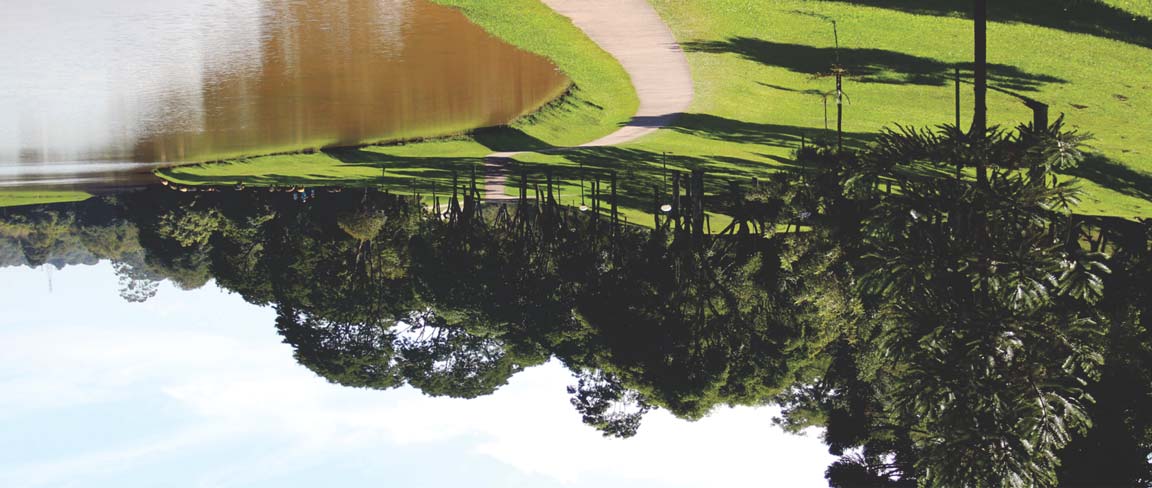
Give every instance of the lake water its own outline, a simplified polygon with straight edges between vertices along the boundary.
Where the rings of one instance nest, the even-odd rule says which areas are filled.
[[[455,10],[420,0],[118,0],[105,1],[49,0],[34,2],[6,2],[0,27],[0,180],[57,183],[88,168],[103,175],[110,168],[87,163],[177,163],[428,136],[505,123],[540,106],[566,90],[569,80],[545,59],[517,49],[489,35]]]

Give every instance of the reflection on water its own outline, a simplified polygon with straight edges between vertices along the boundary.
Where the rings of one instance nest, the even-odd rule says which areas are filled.
[[[1150,226],[1118,219],[1078,217],[1051,211],[1067,190],[998,171],[983,190],[958,180],[900,180],[901,193],[855,188],[868,195],[851,199],[825,175],[762,182],[709,201],[736,219],[723,235],[703,235],[690,219],[655,230],[618,225],[606,217],[538,202],[503,208],[484,208],[469,199],[449,202],[437,218],[409,198],[369,190],[231,191],[188,193],[157,189],[75,204],[0,210],[0,264],[65,266],[110,259],[120,279],[120,296],[133,303],[151,300],[164,278],[187,290],[213,280],[252,303],[276,308],[275,328],[302,366],[339,385],[386,390],[408,385],[430,396],[476,398],[494,393],[522,371],[558,358],[575,376],[567,387],[576,416],[606,435],[629,437],[643,431],[641,421],[655,409],[697,420],[721,405],[778,405],[784,409],[778,424],[790,432],[821,425],[830,452],[841,457],[828,471],[830,479],[904,486],[916,480],[1023,477],[1035,480],[1106,480],[1117,486],[1148,478],[1152,403],[1147,363],[1152,357]],[[806,215],[803,232],[779,232],[795,215]],[[695,199],[683,198],[684,218],[700,211]],[[950,465],[982,472],[946,472]]]
[[[86,2],[51,0],[5,5],[0,34],[0,164],[20,174],[36,172],[42,162],[127,161],[147,163],[201,161],[233,156],[434,135],[508,122],[560,94],[568,80],[544,59],[514,48],[485,33],[457,11],[420,0],[181,0]]]

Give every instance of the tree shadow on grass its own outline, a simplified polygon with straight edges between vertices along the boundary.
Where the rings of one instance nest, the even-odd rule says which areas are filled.
[[[517,163],[513,174],[527,173],[529,181],[538,183],[544,180],[546,174],[551,174],[555,181],[567,184],[573,184],[582,181],[587,195],[591,193],[592,181],[599,179],[603,193],[608,194],[611,174],[616,172],[617,180],[618,204],[623,208],[639,209],[646,212],[652,210],[654,192],[670,192],[671,174],[676,171],[686,172],[696,169],[710,171],[714,162],[708,158],[692,156],[673,156],[668,159],[668,172],[664,172],[663,155],[658,152],[629,148],[606,146],[571,148],[555,154],[562,156],[573,164],[560,166],[551,164]],[[720,191],[727,187],[727,181],[734,176],[731,171],[713,172],[705,181],[707,191],[713,192]],[[510,178],[509,185],[514,185],[518,178]]]
[[[374,185],[387,187],[395,185],[405,185],[421,190],[430,189],[434,182],[441,187],[449,187],[454,175],[459,182],[467,182],[475,169],[478,178],[483,178],[482,158],[470,157],[420,157],[400,156],[374,151],[369,151],[362,148],[334,148],[323,151],[328,155],[348,165],[377,167],[381,169],[381,176],[374,179]]]
[[[773,124],[762,124],[697,113],[686,113],[677,118],[668,128],[687,135],[729,142],[784,147],[798,149],[804,143],[811,144],[819,142],[828,143],[834,142],[836,138],[835,130],[829,130]],[[857,149],[862,148],[875,137],[875,134],[852,132],[844,132],[844,144],[846,148]]]
[[[477,129],[471,133],[472,138],[477,142],[495,152],[510,151],[540,151],[555,147],[550,144],[525,133],[518,129],[507,126],[492,127]]]
[[[562,165],[526,163],[516,163],[513,174],[527,173],[531,182],[540,183],[548,172],[558,181],[573,182],[583,180],[590,189],[592,179],[599,178],[604,189],[612,171],[617,174],[620,205],[626,208],[651,209],[655,193],[670,193],[671,172],[706,171],[705,187],[708,194],[719,195],[728,193],[732,181],[750,182],[753,178],[764,179],[777,172],[802,172],[809,169],[788,158],[755,153],[764,160],[754,160],[722,155],[690,155],[670,154],[667,158],[668,173],[664,169],[664,155],[658,151],[624,147],[581,147],[546,152],[565,157],[571,164]],[[797,149],[804,139],[811,143],[821,132],[826,143],[834,140],[834,133],[802,127],[754,123],[701,114],[687,113],[679,116],[668,129],[700,137],[739,143],[764,145]],[[845,146],[862,149],[873,138],[874,134],[846,133]],[[519,179],[510,178],[510,186]]]
[[[420,157],[398,156],[376,151],[371,151],[361,148],[333,148],[322,151],[327,155],[345,164],[359,166],[374,166],[390,170],[413,169],[424,169],[449,171],[464,169],[479,163],[481,159],[472,157]]]
[[[708,114],[687,113],[681,115],[668,129],[688,135],[727,142],[785,148],[794,151],[805,145],[832,145],[836,143],[836,130],[775,124],[765,124],[726,118]],[[756,153],[761,157],[774,163],[765,163],[724,156],[707,157],[701,169],[748,177],[763,177],[766,172],[801,170],[806,168],[797,165],[795,161],[787,158]],[[846,149],[857,150],[864,149],[876,137],[875,133],[854,132],[848,131],[843,134],[843,144]]]
[[[1092,155],[1084,160],[1078,167],[1067,172],[1067,174],[1086,179],[1122,194],[1147,200],[1152,201],[1152,175],[1138,171],[1115,162],[1101,155]]]
[[[992,22],[1022,23],[1117,40],[1145,47],[1152,48],[1152,19],[1142,17],[1096,0],[1000,0],[989,3],[989,17]],[[914,14],[958,17],[970,17],[972,1],[968,0],[825,0],[890,9]]]
[[[760,82],[757,82],[759,85],[776,90],[807,95],[818,96],[823,96],[824,92],[814,89],[799,90],[794,88]]]
[[[944,86],[952,82],[954,69],[958,66],[935,59],[880,49],[858,49],[840,48],[839,53],[842,64],[848,71],[853,82],[868,83]],[[815,76],[828,72],[837,55],[835,49],[773,42],[749,37],[736,37],[721,41],[697,41],[684,43],[684,49],[691,52],[718,53],[733,53],[762,64],[782,67],[794,72]],[[989,83],[1002,89],[1016,91],[1036,91],[1045,84],[1066,83],[1063,79],[1047,75],[1029,73],[1012,66],[992,63],[989,67]],[[960,64],[961,68],[971,72],[971,64]]]
[[[380,172],[378,176],[349,175],[309,173],[279,174],[272,172],[259,175],[227,176],[214,175],[180,174],[179,179],[193,184],[214,185],[229,185],[239,182],[256,186],[368,186],[399,191],[417,190],[426,193],[434,188],[450,189],[454,175],[461,184],[468,182],[474,167],[482,179],[481,158],[453,157],[404,157],[358,148],[332,148],[323,150],[324,154],[344,164],[352,166],[379,168]]]

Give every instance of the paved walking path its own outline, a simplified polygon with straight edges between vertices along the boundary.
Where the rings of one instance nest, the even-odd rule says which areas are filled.
[[[647,0],[540,0],[545,4],[570,20],[603,49],[618,60],[630,77],[640,102],[638,112],[624,127],[606,136],[578,147],[612,146],[635,140],[668,125],[692,103],[693,84],[686,57],[671,32]],[[485,200],[516,199],[504,194],[506,174],[505,165],[516,152],[504,152],[491,154],[485,159]]]

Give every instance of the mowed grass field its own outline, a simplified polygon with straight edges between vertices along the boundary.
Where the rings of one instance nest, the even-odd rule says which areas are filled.
[[[88,193],[80,191],[62,190],[8,189],[0,189],[0,207],[14,207],[19,206],[82,201],[92,197],[92,195]]]
[[[671,168],[706,169],[715,189],[729,179],[745,179],[794,168],[789,158],[802,141],[833,136],[825,127],[825,102],[830,126],[835,127],[835,103],[827,97],[835,82],[826,74],[836,62],[848,70],[844,127],[848,146],[862,147],[880,129],[895,123],[929,126],[954,121],[953,69],[962,68],[962,125],[968,125],[971,115],[972,24],[963,17],[970,2],[963,0],[823,0],[651,0],[686,50],[696,83],[695,105],[671,128],[625,146],[517,156],[527,171],[551,169],[569,179],[616,170],[631,206],[650,207],[653,185],[663,185],[663,153]],[[1005,0],[994,4],[989,32],[991,91],[989,101],[990,121],[1009,127],[1032,119],[1023,97],[1050,104],[1053,119],[1063,112],[1070,126],[1095,135],[1092,159],[1068,176],[1080,178],[1088,196],[1078,211],[1127,217],[1152,217],[1152,57],[1152,3],[1141,0]],[[615,82],[626,80],[610,58],[535,0],[441,0],[457,6],[493,34],[552,59],[571,76],[578,89],[570,99],[504,128],[460,139],[364,149],[362,161],[347,153],[257,158],[238,163],[168,170],[166,177],[190,184],[247,182],[285,184],[390,184],[379,168],[392,166],[410,172],[468,165],[491,150],[515,150],[568,145],[593,139],[620,124],[635,107],[635,96]],[[836,49],[832,21],[836,22],[840,49]]]

